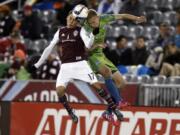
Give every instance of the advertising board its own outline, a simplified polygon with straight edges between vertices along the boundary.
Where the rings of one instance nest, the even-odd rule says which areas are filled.
[[[73,135],[156,135],[154,134],[163,135],[180,135],[180,109],[166,108],[139,107],[132,107],[127,110],[123,110],[122,112],[124,116],[124,121],[118,124],[120,126],[114,126],[101,118],[101,115],[105,108],[105,105],[81,104],[71,104],[74,109],[75,107],[75,112],[79,118],[79,121],[76,125],[72,122],[66,111],[60,104],[56,103],[12,103],[11,114],[11,126],[10,131],[12,135]]]

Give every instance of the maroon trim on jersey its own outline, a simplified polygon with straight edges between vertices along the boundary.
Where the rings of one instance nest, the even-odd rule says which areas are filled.
[[[81,28],[79,27],[74,28],[62,27],[59,31],[59,44],[58,42],[59,47],[58,50],[60,58],[62,62],[63,63],[67,63],[79,61],[84,60],[86,59],[86,55],[85,46],[83,40],[81,39],[80,32]]]

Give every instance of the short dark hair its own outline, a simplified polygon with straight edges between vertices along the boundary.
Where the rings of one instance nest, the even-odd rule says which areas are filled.
[[[166,44],[168,45],[164,46],[163,51],[165,55],[165,57],[169,55],[169,51],[170,47],[174,47],[173,48],[177,46],[174,44]]]
[[[136,37],[136,39],[141,39],[145,40],[145,37],[141,35],[141,36]]]
[[[120,36],[116,38],[116,42],[118,42],[122,40],[123,38],[127,39],[128,38],[124,35],[120,35]]]

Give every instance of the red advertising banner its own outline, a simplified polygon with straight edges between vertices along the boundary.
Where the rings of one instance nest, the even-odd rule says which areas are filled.
[[[58,102],[58,97],[55,88],[55,81],[20,81],[6,80],[8,81],[4,81],[0,82],[2,83],[0,94],[0,101],[22,101],[41,102]],[[73,83],[69,83],[69,84],[66,91],[67,93],[68,101],[72,102],[81,103],[97,103],[101,104],[104,103],[103,101],[93,89],[92,87],[85,83],[80,81],[76,81]],[[138,94],[138,85],[136,84],[127,84],[125,88],[121,90],[121,94],[123,98],[123,99],[127,101],[133,105],[138,104],[137,102]],[[104,84],[102,84],[104,88],[106,88]]]
[[[74,109],[75,107],[75,114],[79,117],[79,121],[77,124],[73,124],[66,111],[60,104],[56,103],[12,103],[11,108],[11,119],[10,134],[13,135],[156,135],[180,135],[180,108],[175,109],[169,108],[162,108],[140,107],[132,107],[127,110],[123,110],[122,112],[125,118],[124,121],[119,124],[119,126],[114,126],[107,122],[101,119],[101,115],[105,108],[105,105],[80,104],[71,104]]]

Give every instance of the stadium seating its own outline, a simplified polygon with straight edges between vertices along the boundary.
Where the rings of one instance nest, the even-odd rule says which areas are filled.
[[[170,23],[168,24],[175,25],[177,23],[176,14],[176,12],[174,11],[168,11],[170,12],[165,12],[164,15],[164,21],[166,21]]]
[[[111,29],[111,33],[110,33],[112,38],[113,36],[115,38],[119,36],[119,35],[123,35],[127,36],[128,34],[128,27],[124,25],[122,26],[116,26]]]
[[[106,39],[106,43],[111,49],[115,49],[117,44],[114,38],[108,38]]]
[[[13,10],[11,14],[14,20],[18,20],[19,18],[19,14],[18,10],[14,10],[14,12]]]
[[[180,84],[180,76],[175,76],[167,78],[166,82],[169,84]]]
[[[162,85],[175,84],[179,85],[180,83],[180,76],[168,77],[167,77],[163,75],[156,76],[152,77],[148,75],[136,76],[137,75],[127,74],[123,74],[123,76],[122,76],[124,80],[128,83],[135,83],[146,84],[150,84],[157,85],[155,84]],[[99,78],[97,79],[102,81],[104,80],[102,76],[100,75],[96,76]]]
[[[48,41],[45,39],[40,39],[35,41],[34,42],[35,48],[36,48],[38,52],[42,52],[48,44]]]
[[[151,50],[154,46],[155,45],[155,41],[153,40],[149,40],[147,41],[146,42],[146,46],[147,50]]]
[[[148,18],[149,23],[156,25],[159,25],[163,20],[163,13],[161,11],[157,10],[157,11],[148,12],[147,16]]]
[[[151,81],[150,82],[151,77],[149,75],[145,75],[139,76],[128,74],[124,74],[123,77],[124,80],[125,78],[126,82],[131,83],[142,83],[146,84],[147,83],[148,85]]]
[[[24,43],[26,47],[27,51],[27,54],[30,55],[34,54],[34,53],[37,51],[33,50],[33,41],[29,39],[24,39]]]
[[[158,9],[159,9],[163,11],[172,10],[173,8],[173,0],[159,0],[157,1]]]
[[[142,36],[143,34],[143,30],[144,32],[143,26],[132,26],[128,28],[128,34],[129,32],[128,37],[129,37],[133,39],[134,39],[139,36]]]
[[[144,28],[144,34],[143,35],[149,40],[153,39],[153,40],[157,38],[159,35],[159,30],[158,26],[147,26],[145,27]]]
[[[150,76],[148,75],[143,75],[141,76],[140,77],[141,83],[148,83],[150,79]]]
[[[38,15],[38,17],[42,18],[43,12],[41,10],[37,9],[36,9],[32,11]]]
[[[52,26],[53,25],[47,24],[45,24],[44,26],[43,24],[43,28],[42,32],[41,37],[49,40],[52,36],[51,30]]]
[[[167,77],[163,75],[156,76],[152,77],[148,75],[137,76],[135,75],[129,74],[125,74],[122,76],[124,80],[128,83],[135,83],[146,84],[150,84],[157,85],[155,84],[162,85],[175,84],[179,85],[180,83],[180,77],[178,76],[171,77]],[[98,74],[98,80],[104,81],[103,80],[105,79],[102,76]]]
[[[166,76],[160,75],[158,76],[152,77],[153,81],[153,84],[165,84],[166,80]]]
[[[56,18],[56,12],[53,10],[46,10],[42,12],[42,17],[41,15],[42,20],[46,23],[52,23]]]
[[[107,32],[106,37],[109,38],[107,37],[112,37],[112,32],[111,34],[113,27],[110,25],[109,24],[106,28]]]
[[[145,6],[146,10],[157,10],[158,8],[158,6],[157,1],[159,0],[145,0]]]
[[[160,85],[163,84],[161,85],[171,84],[175,84],[179,85],[180,83],[180,76],[177,76],[167,77],[163,75],[156,76],[152,77],[148,75],[136,76],[137,75],[128,74],[124,74],[123,77],[124,80],[125,78],[126,82],[131,83],[140,83],[147,84],[151,84],[155,85],[156,84]]]
[[[123,79],[127,81],[125,82],[131,82],[131,81],[133,77],[133,75],[129,74],[125,74],[124,76],[123,74]]]
[[[171,35],[174,35],[176,32],[176,30],[174,26],[170,26],[169,28]]]
[[[45,39],[41,39],[33,41],[32,41],[28,39],[23,40],[25,41],[25,43],[27,50],[28,54],[32,55],[33,54],[42,52],[47,45],[48,45],[48,41]]]
[[[107,42],[111,47],[109,48],[113,48],[116,46],[115,39],[116,38],[120,35],[124,35],[128,37],[129,39],[128,45],[129,47],[133,46],[133,44],[132,40],[139,36],[144,35],[147,40],[146,43],[148,47],[154,45],[154,40],[158,37],[159,33],[159,29],[158,26],[162,21],[166,21],[171,25],[170,28],[171,33],[174,34],[175,30],[174,26],[177,22],[176,17],[176,13],[173,9],[177,8],[177,4],[179,4],[180,2],[177,0],[146,0],[145,2],[144,0],[145,6],[145,10],[147,15],[148,21],[145,25],[135,25],[129,26],[125,23],[122,22],[124,21],[119,21],[111,24],[111,25],[107,27]],[[43,24],[43,31],[40,37],[49,40],[51,40],[53,35],[56,31],[58,27],[58,25],[52,25],[52,24],[56,19],[56,14],[55,10],[41,10],[38,9],[34,10],[42,19],[44,23]],[[13,11],[13,16],[17,19],[18,15],[17,11]]]
[[[128,41],[127,45],[129,48],[133,48],[134,46],[133,47],[134,43],[133,41]]]
[[[128,72],[128,70],[126,66],[120,65],[118,66],[117,67],[121,74],[127,74]]]
[[[180,1],[178,0],[173,0],[173,9],[175,10],[179,8],[180,6]]]

